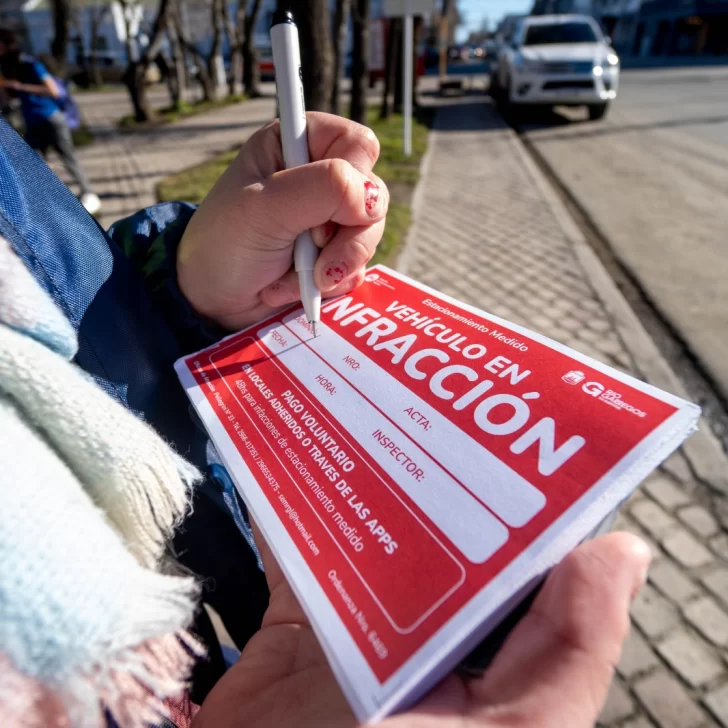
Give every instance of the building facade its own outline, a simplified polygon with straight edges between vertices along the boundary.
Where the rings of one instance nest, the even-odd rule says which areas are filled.
[[[11,27],[17,30],[23,37],[27,36],[27,31],[23,9],[24,0],[0,0],[0,25]]]
[[[535,0],[531,14],[535,15],[556,14],[592,14],[593,10],[594,0]]]
[[[593,13],[606,33],[612,40],[612,44],[621,55],[633,55],[642,2],[641,0],[594,0],[594,6]]]
[[[103,55],[104,59],[122,65],[126,65],[126,50],[124,42],[124,23],[120,20],[121,6],[118,2],[101,2],[97,4],[83,3],[74,8],[72,19],[71,36],[80,40],[80,46],[91,51],[92,17],[100,8],[105,6],[110,9],[104,16],[98,30],[95,50]],[[0,23],[9,22],[21,29],[26,38],[26,50],[36,54],[48,53],[54,32],[52,15],[47,0],[0,0]],[[210,3],[203,0],[190,0],[180,4],[182,20],[187,36],[206,53],[212,40],[212,31]],[[256,46],[260,48],[270,46],[269,31],[278,0],[262,0],[258,21],[254,30]],[[141,10],[140,39],[142,44],[153,23],[158,4],[150,0],[143,0],[137,7]],[[371,17],[374,21],[382,15],[384,0],[371,0]],[[74,63],[76,52],[75,45],[70,43],[68,62]],[[235,17],[236,3],[231,3],[229,7],[230,17]],[[223,52],[227,54],[229,49],[225,40]],[[333,9],[336,0],[330,0]]]
[[[710,58],[728,56],[728,0],[535,0],[531,14],[574,13],[591,14],[601,25],[607,35],[611,37],[614,47],[622,56],[663,57],[702,57]]]
[[[635,53],[644,56],[728,56],[728,0],[643,0],[635,40]]]
[[[535,0],[532,13],[537,15],[546,14],[585,14],[593,16],[600,24],[606,35],[610,37],[614,46],[619,53],[631,53],[638,24],[641,0]]]
[[[96,6],[89,4],[75,8],[72,16],[71,39],[79,38],[82,46],[91,51],[92,16],[104,5],[109,8],[99,26],[95,50],[111,62],[125,65],[127,61],[124,40],[125,25],[121,15],[121,5],[117,3],[100,3]],[[209,3],[199,2],[181,3],[181,19],[189,38],[206,52],[212,36],[211,13]],[[47,6],[22,13],[27,30],[29,51],[36,54],[48,53],[54,32],[52,13]],[[268,45],[268,31],[277,0],[263,0],[255,31],[256,45]],[[143,3],[138,6],[141,12],[139,27],[139,37],[142,44],[152,26],[157,9],[156,3]],[[76,50],[72,42],[69,46],[69,62],[74,63]],[[235,17],[235,6],[231,3],[229,10],[231,17]]]

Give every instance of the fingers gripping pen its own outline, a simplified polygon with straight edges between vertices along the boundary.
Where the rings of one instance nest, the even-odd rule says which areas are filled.
[[[308,164],[309,158],[298,31],[290,12],[278,12],[274,14],[272,26],[270,31],[278,98],[282,151],[286,168]],[[311,324],[314,336],[320,319],[321,294],[314,280],[314,268],[319,252],[308,230],[297,237],[294,248],[294,267],[298,275],[301,297],[307,320]]]

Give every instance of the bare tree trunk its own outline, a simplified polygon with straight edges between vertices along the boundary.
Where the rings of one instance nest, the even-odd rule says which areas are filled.
[[[103,86],[103,77],[98,63],[98,59],[94,56],[92,56],[91,67],[91,81],[93,86],[98,87]]]
[[[52,7],[54,22],[54,36],[51,46],[51,53],[56,63],[59,75],[64,76],[67,62],[67,54],[69,38],[69,28],[71,17],[71,0],[52,0]]]
[[[394,75],[396,68],[396,57],[399,52],[399,35],[397,31],[397,20],[394,18],[389,21],[387,36],[386,56],[384,74],[384,84],[380,114],[381,119],[389,118],[391,112],[390,99],[394,83]]]
[[[301,39],[302,73],[306,105],[309,110],[327,111],[330,109],[332,78],[332,57],[330,37],[330,16],[328,0],[300,0],[295,3],[296,11],[295,19],[298,25]]]
[[[212,0],[211,7],[211,22],[213,30],[213,36],[211,49],[209,57],[207,61],[207,70],[214,88],[213,98],[217,96],[218,90],[224,83],[224,78],[221,78],[220,68],[224,68],[221,50],[223,37],[223,11],[222,7],[226,0]]]
[[[177,108],[186,101],[186,74],[184,54],[179,41],[174,30],[170,27],[168,30],[168,37],[172,59],[171,69],[168,78],[168,83],[172,105]]]
[[[345,75],[346,43],[348,35],[348,23],[351,0],[336,0],[333,37],[333,74],[331,104],[331,111],[335,114],[340,114],[340,96],[341,82]]]
[[[90,64],[90,78],[92,86],[101,86],[103,82],[98,56],[99,27],[101,20],[94,10],[96,9],[91,9],[91,41]]]
[[[213,78],[208,69],[208,61],[191,40],[185,34],[180,16],[175,16],[175,31],[182,47],[185,52],[190,54],[195,60],[196,65],[198,69],[198,79],[203,92],[203,100],[208,101],[215,101],[215,84]],[[162,0],[163,3],[169,0]]]
[[[147,95],[145,81],[146,73],[151,63],[158,53],[164,37],[170,0],[160,0],[156,18],[154,22],[149,42],[140,58],[136,58],[136,51],[133,40],[130,36],[127,22],[127,52],[129,56],[129,64],[124,75],[124,81],[128,88],[134,111],[135,119],[139,122],[148,121],[155,116]],[[126,11],[126,4],[123,4],[122,10]]]
[[[75,63],[80,72],[81,81],[81,85],[90,85],[89,54],[84,44],[83,29],[84,12],[86,8],[71,7],[69,38],[73,46],[74,50]]]
[[[236,95],[241,94],[243,90],[243,42],[245,35],[246,0],[238,0],[234,23],[229,15],[227,3],[223,1],[223,16],[230,46],[231,58],[231,72],[229,86],[229,95]]]
[[[255,47],[255,27],[257,23],[261,7],[261,0],[253,0],[252,6],[245,19],[242,54],[243,56],[243,81],[246,93],[250,98],[260,96],[260,72],[257,54]]]
[[[413,18],[413,46],[412,51],[413,55],[412,62],[412,108],[417,109],[419,105],[418,98],[419,79],[418,72],[418,58],[417,54],[418,40],[424,20],[420,15]]]
[[[172,105],[177,107],[186,101],[186,94],[187,78],[184,53],[176,29],[179,22],[179,0],[171,0],[168,12],[168,22],[166,27],[172,62],[172,67],[168,77],[168,83]]]
[[[404,24],[401,19],[397,19],[396,29],[397,37],[397,52],[394,61],[395,76],[394,77],[394,113],[401,114],[403,110],[403,99],[404,95],[403,80],[403,54],[402,50],[404,43]]]
[[[243,65],[242,48],[238,46],[231,49],[231,74],[229,82],[229,95],[236,96],[243,93]]]
[[[198,78],[203,94],[203,101],[214,101],[216,96],[216,91],[214,78],[209,74],[204,55],[197,49],[195,45],[191,43],[187,43],[183,40],[183,47],[195,58],[198,69]]]
[[[353,51],[351,89],[351,109],[350,118],[361,124],[366,123],[366,110],[367,106],[366,99],[368,84],[369,29],[370,25],[370,0],[354,0]]]
[[[439,29],[440,52],[439,67],[439,74],[441,78],[447,76],[447,47],[449,31],[448,29],[449,21],[453,0],[443,0],[442,5],[442,10]]]
[[[145,81],[145,67],[139,62],[132,62],[127,69],[125,73],[124,80],[129,91],[130,97],[134,110],[134,114],[136,122],[145,122],[154,118],[154,109],[152,108],[147,95]]]
[[[100,26],[105,20],[109,12],[109,6],[105,5],[89,8],[90,16],[90,65],[89,74],[92,85],[101,86],[103,82],[98,57],[100,34]]]

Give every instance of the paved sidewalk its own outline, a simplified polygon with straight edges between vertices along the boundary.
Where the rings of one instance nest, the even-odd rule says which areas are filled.
[[[78,150],[78,155],[90,179],[94,190],[101,198],[103,205],[99,220],[106,229],[115,221],[156,202],[156,186],[165,177],[200,163],[245,141],[254,131],[274,117],[276,100],[271,95],[189,117],[179,122],[144,131],[121,133],[116,128],[117,120],[131,110],[126,91],[120,91],[79,94],[78,100],[86,120],[96,137],[94,143]],[[169,101],[163,88],[151,91],[154,105],[162,106]],[[68,183],[66,172],[55,159],[51,165],[62,179]]]
[[[515,137],[488,103],[469,98],[438,110],[425,177],[415,199],[415,221],[409,245],[399,264],[407,273],[429,285],[507,319],[529,327],[628,372],[638,369],[592,285],[542,188],[538,172],[525,159]],[[712,513],[709,492],[693,480],[684,457],[676,453],[666,467],[648,479],[623,510],[617,527],[637,533],[652,545],[655,556],[648,583],[632,607],[633,626],[600,725],[630,728],[698,728],[728,724],[728,536]]]

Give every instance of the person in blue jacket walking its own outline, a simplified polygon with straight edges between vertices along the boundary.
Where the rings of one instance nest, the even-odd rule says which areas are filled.
[[[40,61],[21,53],[18,37],[12,30],[0,28],[0,87],[19,98],[25,125],[25,138],[30,147],[45,157],[49,148],[55,149],[63,164],[80,188],[80,202],[90,214],[98,214],[101,204],[99,197],[93,193],[87,177],[75,154],[71,130],[63,108],[69,99],[67,90]]]

